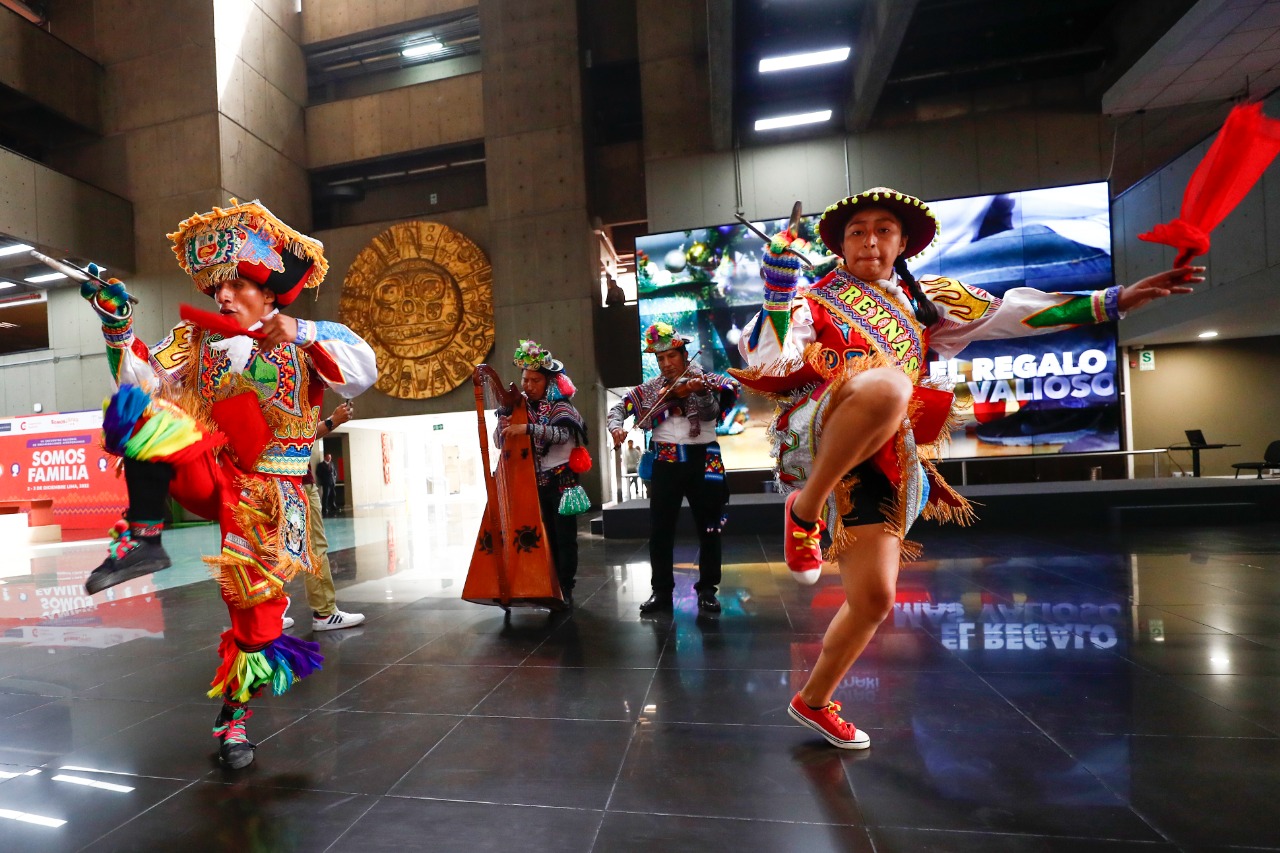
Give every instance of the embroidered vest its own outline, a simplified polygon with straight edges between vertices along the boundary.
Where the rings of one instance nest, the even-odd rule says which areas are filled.
[[[822,347],[822,367],[829,375],[837,371],[846,360],[878,353],[901,368],[917,384],[926,371],[927,332],[908,308],[878,287],[861,281],[840,268],[834,276],[807,291],[817,341]]]
[[[225,351],[212,348],[209,344],[221,340],[221,335],[204,334],[199,343],[195,386],[201,401],[207,405],[230,394],[250,389],[257,395],[262,414],[271,433],[271,437],[252,469],[265,474],[300,478],[307,473],[317,429],[323,385],[312,373],[300,349],[293,344],[283,344],[266,351],[255,348],[243,372],[237,376],[230,371],[230,359]]]

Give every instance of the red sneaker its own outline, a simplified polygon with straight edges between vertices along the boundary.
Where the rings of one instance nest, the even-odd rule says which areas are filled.
[[[788,708],[788,714],[799,723],[817,732],[833,745],[842,749],[867,749],[870,745],[870,739],[868,735],[840,717],[839,712],[842,706],[837,702],[829,702],[825,708],[815,710],[806,705],[798,692],[793,698]]]
[[[797,524],[792,515],[793,504],[800,492],[796,491],[787,496],[785,503],[784,540],[785,561],[794,579],[803,585],[811,585],[816,583],[821,573],[822,558],[820,542],[820,537],[826,525],[820,520],[811,528],[807,529]]]

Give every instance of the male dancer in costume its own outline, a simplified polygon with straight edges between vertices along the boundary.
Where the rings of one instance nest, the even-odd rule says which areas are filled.
[[[667,323],[654,323],[645,332],[646,353],[654,353],[661,375],[630,390],[608,413],[607,424],[617,446],[626,439],[625,418],[634,417],[636,427],[653,432],[651,448],[656,454],[649,491],[650,504],[652,596],[639,607],[643,615],[673,610],[675,532],[683,499],[688,499],[699,534],[699,578],[696,585],[699,612],[713,614],[722,610],[715,594],[721,578],[721,533],[727,488],[715,426],[721,414],[732,408],[737,397],[737,383],[729,377],[703,371],[699,365],[690,362],[686,341]]]
[[[116,391],[103,410],[105,448],[123,458],[129,505],[107,557],[85,583],[89,594],[171,565],[160,540],[169,496],[195,514],[218,521],[223,535],[220,554],[205,558],[218,582],[232,621],[219,646],[220,665],[208,696],[224,699],[214,726],[223,765],[235,769],[251,764],[255,747],[245,735],[249,699],[268,686],[277,695],[321,665],[318,645],[282,634],[286,582],[299,571],[316,572],[307,526],[308,504],[301,480],[308,467],[325,386],[349,399],[369,388],[377,377],[376,357],[368,344],[338,323],[297,319],[279,312],[305,289],[318,287],[327,271],[322,244],[291,229],[257,201],[241,204],[188,218],[171,237],[179,264],[201,292],[214,298],[218,313],[198,323],[184,320],[151,349],[134,337],[129,296],[117,280],[99,291],[87,286],[81,291],[101,318]]]
[[[520,340],[512,363],[521,369],[521,382],[528,419],[528,424],[509,425],[510,409],[499,408],[495,440],[500,448],[505,438],[520,434],[529,434],[533,448],[540,510],[566,608],[572,608],[578,561],[577,528],[575,516],[590,509],[590,501],[579,482],[578,473],[588,470],[575,460],[575,449],[579,458],[587,445],[586,423],[571,402],[576,390],[562,363],[532,340]]]
[[[788,250],[792,235],[782,233],[768,245],[763,267],[766,303],[743,334],[739,349],[750,368],[732,372],[747,386],[776,398],[781,406],[772,428],[779,484],[787,495],[784,543],[786,562],[797,582],[816,583],[824,557],[818,544],[824,528],[832,535],[826,558],[838,562],[846,597],[827,630],[818,661],[787,711],[798,722],[813,729],[838,748],[863,749],[871,743],[866,733],[841,718],[832,694],[893,606],[899,565],[919,552],[905,537],[915,517],[964,522],[973,516],[968,503],[940,478],[923,449],[946,440],[953,399],[948,389],[927,387],[927,350],[949,359],[972,340],[1034,335],[1114,319],[1155,299],[1192,291],[1188,284],[1203,281],[1201,267],[1168,270],[1130,285],[1083,294],[1046,293],[1032,288],[1013,288],[999,298],[951,278],[926,277],[917,282],[904,262],[932,244],[938,230],[933,212],[919,199],[885,188],[873,188],[829,206],[818,226],[822,241],[843,260],[836,270],[802,294],[798,292],[799,260]]]

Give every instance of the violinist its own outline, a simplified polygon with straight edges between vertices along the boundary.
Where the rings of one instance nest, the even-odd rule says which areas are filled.
[[[699,579],[695,585],[699,613],[716,614],[722,609],[715,595],[721,578],[721,533],[728,493],[724,467],[714,428],[721,414],[734,407],[739,385],[728,376],[706,372],[690,360],[686,341],[669,324],[658,322],[644,330],[645,352],[654,354],[661,375],[630,390],[608,413],[607,424],[616,446],[626,440],[625,419],[633,417],[637,428],[652,432],[651,450],[656,453],[650,487],[650,552],[652,595],[639,607],[642,614],[649,615],[673,611],[675,533],[683,499],[688,499],[699,537]]]

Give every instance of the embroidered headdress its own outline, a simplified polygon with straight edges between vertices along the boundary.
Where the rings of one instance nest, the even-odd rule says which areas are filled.
[[[240,203],[233,197],[230,209],[214,208],[210,213],[196,214],[180,223],[177,231],[168,235],[180,265],[204,294],[211,295],[221,281],[237,278],[247,279],[275,293],[277,306],[289,305],[305,288],[317,288],[329,270],[321,242],[291,229],[258,201]]]
[[[544,370],[555,373],[564,372],[564,365],[559,361],[553,358],[550,352],[531,339],[521,339],[515,351],[513,358],[513,364],[521,369]]]
[[[689,341],[674,330],[672,326],[664,322],[656,322],[644,330],[643,337],[645,345],[644,353],[656,353],[663,352],[686,345]]]
[[[939,230],[937,218],[927,205],[919,199],[886,187],[874,187],[835,203],[826,209],[817,226],[819,235],[829,251],[842,257],[844,233],[848,221],[861,209],[880,207],[888,210],[900,219],[908,241],[902,259],[911,258],[928,248],[935,240]]]
[[[513,356],[513,365],[524,370],[536,370],[548,375],[548,384],[547,399],[551,402],[571,399],[577,391],[566,372],[563,363],[553,358],[550,352],[532,340],[521,338]]]

